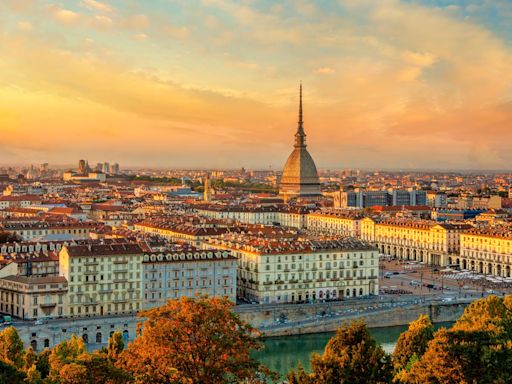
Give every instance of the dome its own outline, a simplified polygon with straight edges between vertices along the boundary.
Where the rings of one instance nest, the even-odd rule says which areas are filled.
[[[320,196],[321,194],[319,179],[317,169],[313,159],[306,148],[305,140],[306,136],[303,126],[302,115],[302,85],[300,91],[299,119],[297,131],[295,135],[295,142],[294,149],[287,160],[282,173],[280,184],[280,194],[286,199],[290,197],[313,196]]]
[[[281,184],[319,184],[319,179],[315,163],[313,159],[305,147],[298,147],[300,148],[295,148],[289,156],[283,170],[281,180]]]

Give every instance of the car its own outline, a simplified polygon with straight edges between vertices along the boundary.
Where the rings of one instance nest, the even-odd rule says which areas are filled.
[[[47,320],[41,319],[37,319],[34,324],[35,325],[42,325],[47,323]]]
[[[388,274],[384,275],[384,278],[389,279],[391,278],[391,275],[386,275]]]
[[[452,297],[444,297],[442,300],[442,302],[450,302],[454,300],[454,298]]]
[[[399,272],[397,271],[393,271],[392,274],[395,275],[399,275]]]

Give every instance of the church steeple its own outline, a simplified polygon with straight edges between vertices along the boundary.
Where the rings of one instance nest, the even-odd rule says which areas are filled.
[[[300,83],[299,106],[299,117],[297,133],[295,135],[295,147],[306,147],[305,140],[306,135],[304,131],[303,124],[303,120],[302,99],[302,83]]]

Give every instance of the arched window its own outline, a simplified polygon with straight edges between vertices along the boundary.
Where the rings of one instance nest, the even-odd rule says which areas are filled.
[[[50,344],[49,339],[44,339],[44,348],[49,348],[50,346]]]
[[[35,340],[31,340],[30,344],[33,350],[36,351],[37,351],[37,341]]]
[[[83,340],[85,344],[88,344],[89,340],[88,342],[88,336],[87,334],[83,334],[82,337]]]
[[[97,332],[96,335],[96,343],[100,344],[102,341],[102,336],[101,332]]]

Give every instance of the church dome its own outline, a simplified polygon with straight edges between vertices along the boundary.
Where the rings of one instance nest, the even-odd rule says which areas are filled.
[[[317,169],[313,159],[305,147],[299,147],[293,149],[286,162],[282,173],[281,182],[283,184],[300,184],[304,183],[309,184],[319,184],[319,179]]]
[[[288,158],[283,170],[280,183],[280,194],[286,199],[293,197],[320,196],[321,194],[318,172],[313,159],[306,148],[306,135],[304,131],[302,117],[302,84],[300,90],[299,117],[298,128],[295,137],[294,149]]]

